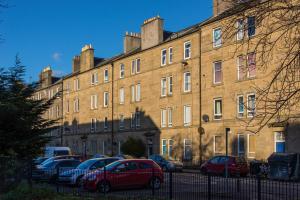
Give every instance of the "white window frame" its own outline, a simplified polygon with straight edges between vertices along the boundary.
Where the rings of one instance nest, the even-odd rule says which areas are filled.
[[[108,130],[108,117],[105,117],[104,120],[104,130]]]
[[[213,107],[214,105],[213,109],[214,111],[214,120],[221,120],[223,116],[223,100],[220,96],[220,98],[214,98],[213,102],[214,101]],[[216,106],[216,102],[218,101],[221,100],[221,113],[220,114],[216,113],[216,108],[215,110]],[[216,118],[216,116],[220,116],[220,118]]]
[[[131,113],[131,121],[130,126],[131,128],[135,128],[135,122],[136,118],[135,113]]]
[[[243,80],[247,77],[248,77],[248,70],[247,73],[245,75],[244,79],[241,78],[240,75],[240,71],[241,69],[239,68],[244,67],[245,68],[244,71],[246,68],[245,63],[240,63],[240,58],[242,58],[244,62],[244,55],[239,55],[237,58],[237,74],[238,80]]]
[[[247,78],[252,78],[256,77],[256,70],[257,70],[256,66],[257,68],[256,63],[256,52],[249,52],[247,55],[247,62],[246,60],[247,66]],[[254,76],[250,76],[249,65],[250,67],[249,59],[249,55],[252,54],[253,54],[255,58],[254,62],[255,66],[255,75]]]
[[[174,77],[171,76],[167,77],[168,87],[168,95],[172,95],[173,93],[173,78]]]
[[[135,101],[137,102],[141,101],[141,85],[139,82],[136,86],[136,94]]]
[[[253,118],[255,116],[256,112],[256,94],[254,93],[250,93],[248,94],[247,95],[247,117],[249,118]],[[250,112],[251,114],[251,111],[249,109],[249,96],[251,96],[254,95],[255,99],[254,105],[255,107],[253,115],[249,115]]]
[[[125,102],[125,91],[124,87],[121,87],[119,91],[119,102],[120,104],[124,104]]]
[[[97,119],[95,118],[91,118],[91,132],[96,132],[97,128]]]
[[[141,116],[139,111],[138,110],[135,114],[135,116],[136,128],[140,128],[141,126],[140,120]]]
[[[173,109],[172,108],[168,108],[168,127],[172,127],[173,125]]]
[[[238,157],[240,155],[244,155],[245,153],[245,135],[243,134],[237,134],[237,142],[238,148],[237,146],[238,153]],[[244,151],[241,151],[240,148],[240,141],[241,135],[244,139]]]
[[[169,47],[168,51],[169,53],[168,59],[169,57],[168,61],[169,59],[169,64],[172,64],[173,62],[173,47]]]
[[[222,61],[215,61],[213,64],[213,83],[216,84],[221,84],[223,82],[223,78],[222,65]],[[216,73],[216,64],[217,64],[220,63],[221,67],[220,74],[221,72],[220,78],[221,78],[220,82],[216,82],[216,75],[215,77]]]
[[[222,136],[220,135],[215,135],[213,136],[214,138],[213,146],[214,152],[214,154],[222,154],[222,152],[217,152],[216,149],[216,137],[221,137],[222,140]]]
[[[191,41],[188,41],[184,42],[184,60],[190,59],[191,57],[192,51],[191,53],[192,48],[191,50],[192,44],[191,46]],[[189,54],[190,55],[186,55],[186,50],[188,49],[189,51],[188,50]],[[188,48],[186,46],[188,44],[190,44],[190,47]]]
[[[284,142],[286,146],[286,139],[282,140],[281,139],[277,139],[276,135],[277,133],[284,134],[284,132],[282,131],[278,131],[274,132],[274,150],[275,154],[277,151],[277,147],[276,143],[279,142]],[[284,137],[285,139],[285,136]]]
[[[80,87],[79,78],[75,78],[77,79],[74,79],[74,91],[79,91],[80,89]]]
[[[140,73],[141,69],[141,60],[142,59],[138,58],[136,60],[136,74]]]
[[[249,154],[255,154],[255,152],[250,152],[250,144],[249,146],[250,140],[250,135],[255,137],[255,135],[253,134],[247,134],[247,154],[248,158],[253,158],[256,156],[252,156]]]
[[[120,130],[124,130],[125,128],[125,124],[124,115],[122,114],[120,114],[119,119],[119,128]]]
[[[66,102],[66,113],[69,113],[70,111],[70,101],[68,99]]]
[[[245,109],[244,95],[237,95],[237,117],[239,118],[243,118],[244,117]],[[240,112],[240,99],[242,96],[243,106],[243,112]]]
[[[168,78],[164,77],[162,78],[161,79],[161,97],[163,97],[167,96],[167,79]]]
[[[161,109],[161,127],[164,128],[167,126],[167,110],[165,109]]]
[[[99,73],[95,72],[91,74],[91,85],[94,85],[98,83],[98,74]]]
[[[237,19],[236,24],[237,29],[236,36],[236,40],[239,41],[243,40],[245,36],[244,26],[245,27],[244,19]]]
[[[109,80],[109,73],[107,68],[105,69],[104,70],[104,83],[107,83]]]
[[[168,143],[167,139],[161,139],[161,155],[163,156],[167,156],[168,154],[168,144],[166,143]],[[164,154],[163,150],[164,146],[166,149],[166,154]],[[165,141],[165,146],[164,144]]]
[[[168,141],[168,145],[167,149],[169,158],[173,157],[172,156],[172,154],[170,154],[171,150],[170,152],[170,147],[172,147],[172,151],[173,153],[174,140],[170,139]],[[171,141],[172,141],[172,142],[171,143]]]
[[[191,139],[184,139],[184,150],[183,148],[184,152],[183,150],[184,155],[184,159],[186,159],[186,141],[189,140],[190,140],[191,144],[191,145],[188,145],[192,147],[191,148],[193,153],[193,147],[192,149],[193,144],[192,146],[192,141]]]
[[[167,49],[162,49],[161,52],[161,66],[165,66],[167,63]]]
[[[192,123],[192,110],[191,105],[184,105],[184,126],[190,126]],[[187,110],[185,109],[189,108],[190,111],[189,116],[190,114],[189,119],[189,121],[186,120],[188,120],[187,115],[187,111],[186,113]]]
[[[191,72],[187,71],[188,72],[184,72],[184,82],[183,80],[184,84],[183,82],[184,92],[191,92]],[[185,75],[189,74],[189,79],[187,79],[187,76]],[[187,84],[188,88],[186,88],[186,81],[188,81]]]
[[[125,66],[122,62],[120,65],[120,79],[123,79],[125,76]]]
[[[136,73],[136,61],[134,60],[132,60],[131,65],[131,73],[132,75]]]
[[[213,39],[213,48],[217,48],[222,46],[222,28],[220,27],[216,27],[218,28],[214,28],[213,31],[213,37],[212,35]],[[215,36],[215,32],[218,31],[219,29],[221,33],[220,34],[220,39],[219,37],[220,41],[220,44],[217,44],[218,40],[216,40]]]
[[[94,110],[92,109],[97,109],[98,107],[98,96],[96,95],[91,95],[91,109]]]
[[[103,95],[103,107],[108,107],[109,101],[109,93],[108,92],[104,92]],[[107,99],[106,97],[107,95]]]
[[[77,97],[74,101],[74,111],[75,113],[79,112],[79,100]]]
[[[130,87],[131,93],[131,102],[135,102],[135,85],[131,85]]]

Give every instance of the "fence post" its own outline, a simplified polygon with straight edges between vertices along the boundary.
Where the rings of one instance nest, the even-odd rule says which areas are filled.
[[[208,200],[211,200],[211,176],[212,175],[208,174]]]
[[[261,200],[261,178],[258,174],[257,179],[257,199],[260,200]]]
[[[240,191],[240,177],[238,177],[237,180],[236,184],[238,184],[236,186],[238,194]]]
[[[106,196],[106,166],[104,166],[104,188],[105,186],[104,191],[104,196]]]
[[[152,196],[156,195],[155,194],[154,183],[154,169],[152,166],[152,177],[151,181],[152,191]]]
[[[173,196],[173,183],[172,185],[173,181],[172,178],[173,180],[173,175],[171,174],[173,174],[171,170],[169,173],[169,199],[172,200]]]
[[[56,192],[59,193],[59,186],[58,182],[59,172],[59,170],[60,172],[59,167],[57,167],[57,172],[56,170],[57,177],[55,181],[56,185]]]

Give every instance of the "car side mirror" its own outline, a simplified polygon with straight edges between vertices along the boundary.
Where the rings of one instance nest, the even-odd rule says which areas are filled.
[[[120,169],[115,169],[114,172],[115,173],[119,174],[121,171]]]
[[[95,166],[91,166],[90,170],[95,170],[97,168]]]

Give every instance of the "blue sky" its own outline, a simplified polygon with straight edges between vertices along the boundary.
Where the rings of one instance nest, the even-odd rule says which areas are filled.
[[[159,15],[165,20],[165,30],[176,31],[204,20],[212,15],[212,0],[188,0],[183,1],[165,0],[132,0],[128,1],[122,0],[6,0],[11,7],[0,11],[0,33],[4,40],[0,45],[0,67],[8,67],[13,65],[16,53],[20,55],[22,62],[27,68],[26,81],[34,81],[38,79],[38,75],[45,66],[50,65],[54,71],[55,75],[64,75],[71,72],[71,61],[74,55],[79,54],[82,46],[91,43],[95,49],[95,56],[100,57],[110,57],[123,51],[123,37],[126,31],[136,32],[140,32],[140,26],[145,19]]]

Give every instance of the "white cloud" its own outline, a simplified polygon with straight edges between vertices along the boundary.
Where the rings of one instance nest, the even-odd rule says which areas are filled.
[[[60,61],[61,59],[62,54],[58,52],[56,52],[52,54],[52,58],[56,61]]]

